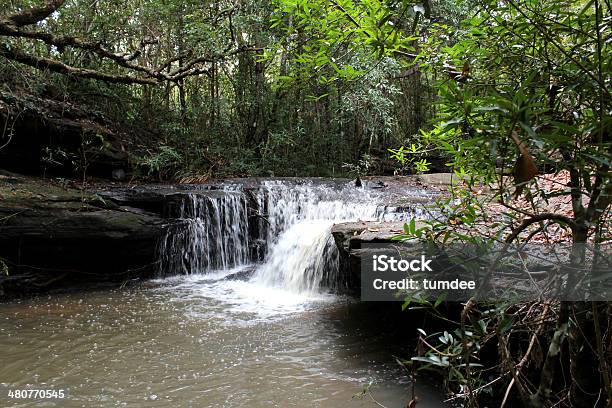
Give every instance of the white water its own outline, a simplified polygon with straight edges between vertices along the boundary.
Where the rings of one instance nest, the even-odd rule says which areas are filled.
[[[249,262],[249,246],[247,204],[246,199],[243,194],[234,192],[224,192],[204,195],[191,193],[185,194],[181,197],[180,206],[171,211],[175,217],[181,219],[181,223],[171,226],[159,246],[160,266],[162,270],[175,274],[180,273],[184,274],[204,272],[210,270],[226,269],[236,266],[243,265]]]
[[[330,233],[330,220],[311,220],[298,220],[279,236],[277,241],[272,247],[265,262],[257,268],[253,281],[265,286],[279,287],[295,293],[313,294],[318,292],[326,270],[333,271],[337,266],[337,254],[333,247],[333,240]]]
[[[267,202],[269,227],[267,235],[264,239],[271,245],[263,265],[258,267],[253,277],[253,281],[262,285],[282,288],[294,293],[307,294],[315,294],[320,292],[324,283],[330,283],[338,267],[338,255],[331,233],[331,227],[336,223],[360,220],[377,220],[379,206],[369,191],[355,187],[351,184],[339,186],[309,183],[302,185],[294,185],[276,181],[265,181],[259,191],[258,202]]]
[[[257,214],[249,214],[247,192],[239,185],[233,184],[225,186],[226,191],[186,193],[176,215],[182,222],[169,230],[159,247],[161,264],[166,273],[197,274],[192,278],[185,278],[191,286],[195,280],[204,285],[198,285],[198,296],[218,299],[242,311],[251,311],[260,316],[289,313],[301,308],[308,301],[328,301],[330,297],[327,293],[333,288],[338,270],[338,251],[331,235],[331,227],[336,223],[364,220],[403,220],[416,215],[412,212],[397,212],[384,206],[384,192],[355,187],[352,183],[336,184],[310,181],[302,184],[288,181],[263,181],[252,196]],[[254,262],[248,251],[254,241],[265,243],[262,262]],[[242,271],[239,279],[228,278],[237,271]],[[249,236],[249,230],[256,231],[256,236]]]

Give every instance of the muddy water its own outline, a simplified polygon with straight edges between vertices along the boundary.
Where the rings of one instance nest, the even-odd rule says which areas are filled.
[[[229,279],[224,275],[207,274],[163,280],[137,288],[51,296],[0,305],[0,406],[5,407],[157,407],[376,407],[369,398],[354,398],[370,382],[373,396],[387,407],[404,407],[410,399],[410,386],[406,376],[393,360],[393,354],[410,354],[367,305],[328,295],[304,297],[274,289],[257,287],[250,281]],[[8,389],[65,389],[65,399],[8,399]],[[419,407],[440,407],[441,392],[421,386],[416,387],[420,398]]]

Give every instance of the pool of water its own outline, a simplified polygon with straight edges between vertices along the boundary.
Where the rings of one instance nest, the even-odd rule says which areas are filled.
[[[262,286],[252,279],[228,279],[232,271],[186,276],[149,282],[135,288],[52,295],[0,305],[0,406],[5,407],[168,407],[377,407],[368,396],[361,398],[355,396],[369,384],[373,397],[386,407],[404,407],[411,398],[409,377],[395,361],[394,355],[407,356],[410,351],[370,305],[331,295],[302,295]],[[8,399],[8,389],[65,389],[65,399]],[[443,398],[440,391],[418,383],[419,407],[439,407]]]

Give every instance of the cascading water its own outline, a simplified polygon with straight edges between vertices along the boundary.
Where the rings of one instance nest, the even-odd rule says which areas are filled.
[[[183,274],[198,273],[218,269],[225,269],[246,264],[249,260],[249,242],[247,208],[247,202],[244,194],[237,192],[220,192],[190,193],[181,194],[178,207],[170,210],[170,216],[181,219],[179,223],[170,225],[167,232],[158,247],[160,272],[162,276],[167,272],[174,274]]]
[[[253,280],[266,286],[275,286],[299,293],[310,293],[317,292],[322,282],[326,280],[326,272],[333,273],[338,269],[338,260],[337,251],[332,241],[329,222],[325,220],[301,220],[290,227],[279,236],[277,241],[271,248],[266,261],[256,270]]]
[[[255,272],[253,280],[264,285],[270,285],[283,288],[296,293],[316,293],[324,286],[333,286],[335,273],[338,269],[338,253],[330,232],[333,223],[361,220],[374,220],[380,218],[379,206],[367,190],[356,187],[350,183],[335,185],[310,183],[302,184],[294,184],[278,181],[265,181],[260,188],[258,202],[266,202],[268,226],[266,240],[270,245],[265,261]]]
[[[258,262],[248,282],[261,288],[277,288],[299,295],[313,295],[333,287],[338,269],[338,253],[330,232],[334,223],[362,220],[403,220],[420,215],[412,209],[389,207],[381,197],[385,196],[381,191],[355,187],[352,183],[333,183],[316,180],[301,182],[282,180],[266,180],[254,188],[234,183],[225,185],[221,191],[207,191],[184,193],[178,210],[172,215],[180,219],[179,223],[170,227],[159,248],[161,269],[174,274],[204,273],[213,270],[225,270],[254,262]],[[265,243],[259,254],[250,247],[256,242]]]

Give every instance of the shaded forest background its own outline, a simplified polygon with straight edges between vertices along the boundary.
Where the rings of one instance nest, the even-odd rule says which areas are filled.
[[[82,0],[38,2],[13,0],[4,2],[0,14],[8,16],[41,4],[57,9],[44,18],[22,26],[4,18],[0,26],[1,42],[2,113],[4,118],[3,145],[16,133],[25,133],[30,152],[19,151],[19,141],[12,140],[13,153],[5,149],[3,158],[20,172],[27,163],[28,171],[59,174],[86,173],[108,177],[114,170],[135,175],[192,180],[226,175],[327,176],[370,173],[391,174],[398,168],[387,149],[417,143],[419,131],[428,127],[433,107],[432,75],[410,70],[405,55],[373,49],[372,44],[354,42],[350,34],[356,28],[346,16],[334,25],[317,31],[282,10],[287,6],[307,12],[299,2],[219,1],[110,1]],[[398,2],[383,8],[393,11],[396,30],[427,35],[417,27],[423,8]],[[469,8],[462,2],[435,2],[428,24],[442,21],[456,25]],[[379,19],[383,2],[365,2],[365,10],[371,10],[372,19]],[[49,124],[58,130],[42,132],[46,139],[31,143]],[[66,142],[68,127],[75,135]],[[338,3],[335,11],[349,11]],[[95,125],[81,125],[97,117]],[[324,53],[319,50],[322,43],[327,47]]]

